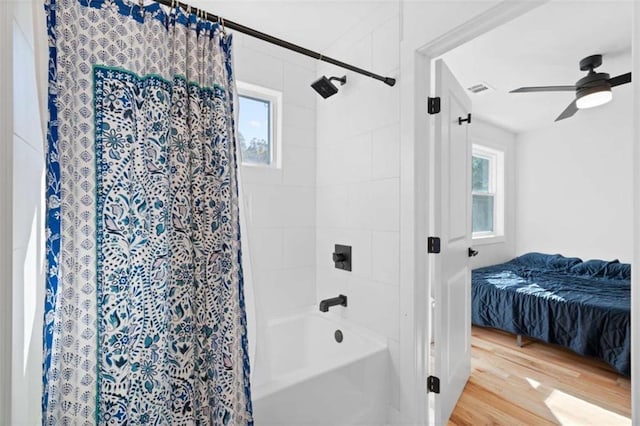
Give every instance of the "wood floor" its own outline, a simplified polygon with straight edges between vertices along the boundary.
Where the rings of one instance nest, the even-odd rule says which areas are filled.
[[[472,375],[449,421],[449,425],[530,425],[564,424],[583,425],[606,425],[631,424],[630,380],[620,376],[605,364],[596,360],[584,358],[562,348],[524,339],[524,346],[520,348],[515,345],[515,336],[495,330],[472,327]]]

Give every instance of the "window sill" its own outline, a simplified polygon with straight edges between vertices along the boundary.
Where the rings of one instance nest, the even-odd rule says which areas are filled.
[[[492,236],[485,236],[473,237],[471,242],[475,245],[484,245],[497,244],[504,243],[506,238],[502,235],[496,235]]]
[[[242,162],[240,166],[245,167],[253,169],[258,169],[277,170],[281,170],[281,166],[271,163],[273,164],[266,164],[250,163],[246,163]]]

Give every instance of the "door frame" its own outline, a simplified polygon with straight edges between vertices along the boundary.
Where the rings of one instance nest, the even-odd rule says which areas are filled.
[[[429,262],[425,243],[432,230],[435,211],[432,203],[434,179],[433,172],[435,131],[433,120],[427,113],[427,96],[433,96],[432,90],[434,78],[432,64],[437,57],[548,2],[550,0],[537,0],[529,2],[503,1],[463,24],[417,48],[406,47],[401,54],[405,62],[413,62],[412,74],[403,73],[411,90],[401,93],[401,106],[410,105],[413,109],[413,113],[401,135],[403,145],[410,142],[410,151],[413,156],[413,204],[400,209],[412,208],[414,221],[407,232],[413,232],[414,264],[413,312],[414,364],[416,376],[420,381],[412,384],[420,397],[413,401],[412,411],[421,424],[433,424],[429,408],[434,395],[424,398],[424,384],[429,373],[431,313],[429,272]],[[634,245],[633,264],[640,265],[640,195],[640,151],[640,119],[634,124],[634,180],[633,184],[634,200]],[[632,363],[632,424],[640,424],[640,363]],[[631,324],[640,322],[640,274],[633,274],[632,279]],[[633,3],[633,39],[640,39],[640,4]],[[640,43],[633,43],[633,73],[640,76]],[[632,353],[640,351],[640,326],[632,332]],[[634,114],[640,114],[640,84],[634,86]],[[410,162],[403,155],[401,161]],[[405,303],[401,293],[401,304]]]
[[[13,39],[12,35],[13,25],[13,3],[0,1],[0,59],[3,63],[0,67],[0,91],[3,95],[0,99],[0,325],[0,388],[0,424],[11,424],[12,350],[12,327],[13,245],[12,235],[13,215],[13,78]]]
[[[640,265],[640,136],[640,120],[634,120],[633,137],[633,208],[634,212],[633,247],[633,265]],[[635,43],[634,40],[640,40],[640,5],[634,0],[633,4],[632,43],[632,74],[640,77],[640,43]],[[631,381],[632,387],[631,395],[632,401],[632,424],[640,424],[640,363],[632,361]],[[631,292],[631,324],[638,324],[640,320],[640,274],[632,273]],[[631,333],[631,352],[637,354],[640,350],[640,327],[635,327]],[[633,111],[634,116],[640,113],[640,84],[636,83],[633,87]]]

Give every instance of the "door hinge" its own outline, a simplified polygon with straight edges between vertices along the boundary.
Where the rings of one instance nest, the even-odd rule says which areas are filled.
[[[428,253],[440,253],[441,247],[441,241],[439,237],[428,237]]]
[[[432,376],[428,376],[427,382],[427,386],[428,392],[436,393],[440,393],[440,381],[438,377]]]
[[[471,124],[471,113],[468,113],[466,118],[458,117],[458,124],[461,125],[465,122],[466,122],[469,124]]]
[[[435,114],[440,113],[441,109],[441,98],[439,97],[428,97],[428,103],[427,101],[428,110],[428,114]]]

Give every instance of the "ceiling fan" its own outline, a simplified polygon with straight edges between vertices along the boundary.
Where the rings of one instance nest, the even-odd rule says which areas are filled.
[[[617,86],[631,82],[631,72],[627,73],[611,78],[609,74],[605,73],[596,73],[594,70],[602,64],[602,55],[597,54],[582,59],[579,64],[581,71],[589,71],[587,75],[576,82],[575,85],[555,86],[523,87],[513,90],[509,93],[553,92],[564,91],[575,91],[576,95],[576,99],[557,117],[555,121],[563,120],[572,116],[580,109],[590,108],[602,105],[612,100],[612,95],[611,88]]]

